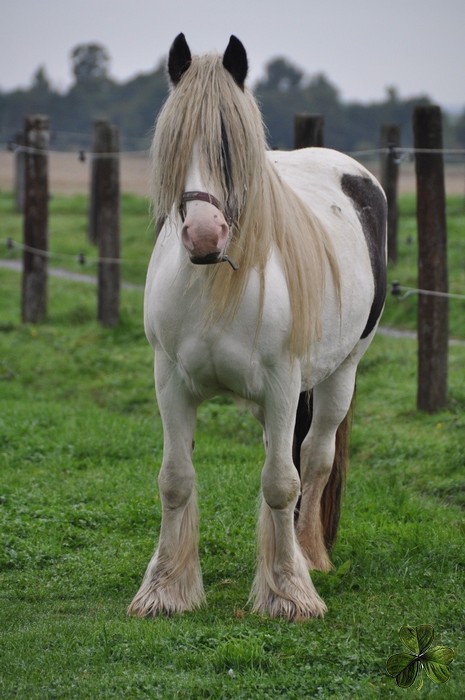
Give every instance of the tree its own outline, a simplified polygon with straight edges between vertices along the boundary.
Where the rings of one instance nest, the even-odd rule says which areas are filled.
[[[76,80],[76,85],[86,85],[95,84],[103,81],[108,80],[108,73],[110,58],[108,51],[103,46],[93,43],[79,45],[74,48],[71,53],[72,70]]]
[[[327,78],[322,72],[312,77],[307,87],[303,92],[304,98],[308,102],[308,106],[311,110],[324,115],[326,119],[332,117],[334,112],[342,109],[338,90]]]
[[[393,86],[388,86],[386,89],[386,101],[392,104],[398,104],[400,100],[399,96],[399,92],[397,87],[392,85]]]
[[[281,93],[291,91],[299,86],[304,75],[302,71],[284,58],[276,58],[267,64],[266,69],[266,76],[265,80],[260,82],[257,87],[258,90],[275,90]]]
[[[46,73],[44,66],[40,66],[35,73],[33,77],[32,82],[31,91],[38,93],[51,93],[51,87],[50,82]]]

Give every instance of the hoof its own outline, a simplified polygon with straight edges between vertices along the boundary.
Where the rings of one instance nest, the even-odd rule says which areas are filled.
[[[129,606],[127,612],[128,616],[141,617],[155,617],[160,616],[169,617],[177,613],[182,613],[191,611],[201,606],[201,602],[193,603],[189,603],[185,601],[174,600],[173,595],[163,591],[155,591],[147,593],[142,591],[138,592]]]
[[[254,600],[252,611],[268,615],[273,618],[283,618],[290,621],[301,621],[313,618],[322,618],[327,611],[327,607],[316,591],[306,570],[301,577],[297,576],[282,575],[275,578],[273,588],[268,584],[267,579],[262,579],[259,574],[254,582],[251,597]]]
[[[267,615],[273,618],[282,618],[288,621],[294,621],[296,622],[308,620],[314,618],[322,618],[327,611],[327,607],[321,598],[317,594],[310,600],[305,601],[301,600],[297,602],[282,597],[272,592],[266,601],[260,602],[256,601],[253,607],[253,611],[259,613]]]
[[[139,590],[130,605],[127,612],[130,616],[145,617],[168,616],[178,613],[188,612],[201,607],[204,602],[204,593],[201,573],[196,560],[180,574],[169,562],[158,557],[157,553],[149,565]]]

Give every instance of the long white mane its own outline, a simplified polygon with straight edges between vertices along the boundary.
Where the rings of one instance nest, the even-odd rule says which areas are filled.
[[[259,319],[265,286],[265,269],[273,246],[278,250],[286,279],[293,317],[290,339],[290,352],[303,357],[319,332],[319,319],[328,262],[338,287],[338,270],[326,232],[317,218],[288,185],[282,182],[266,155],[267,146],[261,114],[252,93],[246,88],[242,91],[222,64],[221,55],[193,56],[190,66],[171,93],[158,117],[152,147],[153,171],[153,206],[156,219],[176,216],[195,144],[199,147],[201,169],[236,219],[228,253],[239,265],[239,270],[235,272],[225,265],[217,265],[203,272],[209,279],[211,292],[209,298],[211,317],[229,319],[237,312],[251,268],[256,268],[260,277],[261,288]]]

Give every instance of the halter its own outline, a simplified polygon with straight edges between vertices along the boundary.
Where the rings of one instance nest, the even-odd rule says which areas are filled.
[[[184,203],[191,201],[203,201],[211,204],[221,212],[224,216],[228,226],[232,226],[233,222],[233,219],[229,212],[223,207],[218,199],[210,193],[198,191],[187,191],[182,194],[179,211],[183,222],[185,218]]]
[[[185,210],[184,206],[187,202],[194,201],[203,201],[211,204],[222,213],[229,227],[233,225],[233,219],[229,212],[223,208],[219,200],[214,196],[209,193],[200,191],[187,191],[182,194],[179,209],[179,213],[183,222],[185,219]],[[203,258],[190,259],[194,264],[211,264],[221,262],[228,262],[235,271],[239,269],[239,266],[225,254],[219,256],[209,255]]]

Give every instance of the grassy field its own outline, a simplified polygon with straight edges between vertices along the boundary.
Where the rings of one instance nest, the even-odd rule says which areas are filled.
[[[155,541],[161,515],[155,480],[162,453],[162,431],[154,399],[151,351],[143,335],[141,291],[123,290],[121,324],[115,329],[102,329],[95,321],[96,295],[94,286],[50,278],[49,320],[38,327],[20,324],[20,274],[0,269],[0,470],[0,697],[25,699],[150,698],[409,698],[462,699],[465,685],[465,375],[465,346],[450,347],[448,409],[432,416],[416,412],[416,342],[378,336],[360,368],[350,470],[339,537],[333,553],[334,572],[314,575],[315,584],[330,609],[325,619],[302,624],[273,621],[251,613],[247,601],[254,570],[257,499],[263,453],[260,430],[252,418],[219,399],[204,405],[199,414],[195,456],[202,521],[200,549],[208,606],[199,612],[165,619],[139,620],[127,618],[125,610],[138,586]],[[432,623],[436,642],[455,649],[450,682],[436,687],[427,677],[421,691],[400,690],[384,668],[389,655],[401,651],[400,626]],[[72,256],[84,247],[89,257],[94,254],[85,242],[86,199],[55,198],[51,207],[51,248],[61,255],[51,264],[79,270]],[[123,274],[127,281],[142,283],[152,238],[144,201],[126,196],[123,200]],[[457,199],[450,203],[451,287],[464,291],[463,204]],[[412,234],[412,199],[402,200],[401,260],[390,276],[414,287],[415,243],[408,240]],[[411,329],[415,320],[414,297],[402,302],[389,298],[385,322]],[[7,195],[0,196],[1,236],[20,240],[19,220]],[[451,303],[452,333],[464,339],[463,302]],[[19,257],[13,249],[4,256]]]
[[[389,270],[389,282],[396,280],[404,287],[417,288],[417,260],[418,250],[416,232],[416,199],[414,195],[404,195],[399,201],[400,215],[399,234],[398,238],[399,258],[397,264]],[[447,199],[448,268],[450,293],[465,295],[465,197],[455,196]],[[388,299],[382,323],[413,330],[416,328],[417,311],[417,295],[412,295],[401,301],[391,297]],[[450,336],[458,338],[465,338],[465,300],[451,299],[449,305]]]
[[[88,198],[82,194],[71,196],[56,196],[51,199],[49,209],[49,236],[50,266],[96,276],[97,266],[97,249],[87,240],[88,210]],[[154,240],[148,202],[144,198],[133,195],[123,195],[121,199],[121,217],[122,277],[126,282],[144,284],[145,275]],[[0,258],[18,260],[22,258],[21,247],[15,244],[22,242],[22,217],[15,211],[10,194],[0,193]],[[13,242],[13,248],[8,249],[5,242],[10,238]],[[84,256],[84,265],[79,262],[81,252]]]

